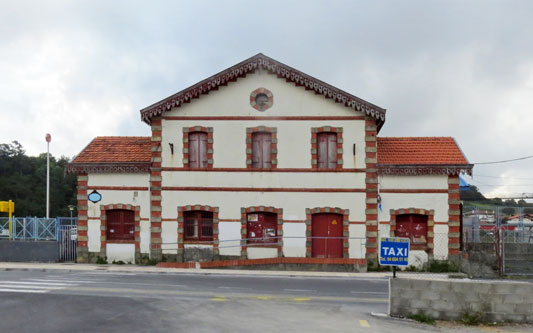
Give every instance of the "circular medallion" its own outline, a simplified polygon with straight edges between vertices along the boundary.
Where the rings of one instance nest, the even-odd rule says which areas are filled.
[[[255,109],[259,111],[264,111],[273,106],[273,96],[272,92],[265,88],[258,88],[251,93],[250,98],[250,105]]]

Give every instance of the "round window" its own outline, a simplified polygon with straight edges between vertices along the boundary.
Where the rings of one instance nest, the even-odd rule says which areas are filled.
[[[271,92],[267,89],[265,88],[258,88],[251,93],[250,98],[250,103],[253,108],[259,111],[264,111],[273,106],[273,96]]]

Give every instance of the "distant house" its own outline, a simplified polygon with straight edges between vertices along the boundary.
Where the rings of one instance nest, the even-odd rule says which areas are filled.
[[[133,262],[143,257],[171,261],[274,258],[313,258],[314,263],[364,263],[377,261],[379,238],[393,235],[411,238],[413,255],[426,259],[436,256],[443,258],[459,253],[460,225],[459,173],[471,174],[472,168],[452,137],[376,137],[386,120],[384,109],[263,55],[259,54],[141,110],[141,118],[152,130],[152,137],[97,137],[69,164],[68,171],[78,174],[78,262],[94,262],[98,256]],[[436,241],[435,234],[444,235]]]

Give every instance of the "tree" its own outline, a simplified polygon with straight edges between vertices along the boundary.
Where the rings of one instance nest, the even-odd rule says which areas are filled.
[[[511,207],[506,207],[502,208],[501,212],[506,215],[508,216],[509,215],[513,215],[515,212],[515,208]]]
[[[15,216],[44,216],[46,208],[46,153],[36,157],[26,156],[21,144],[14,140],[11,144],[0,144],[0,190],[0,200],[13,200],[15,204]],[[70,216],[68,205],[76,205],[76,176],[71,174],[66,175],[64,171],[69,159],[65,156],[57,160],[50,155],[50,216]]]
[[[486,199],[483,195],[478,189],[475,185],[470,185],[468,189],[466,190],[461,190],[460,192],[460,196],[461,200],[468,201],[485,201]]]

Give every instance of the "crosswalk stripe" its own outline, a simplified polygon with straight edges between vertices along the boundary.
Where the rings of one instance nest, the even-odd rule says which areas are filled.
[[[42,289],[55,290],[62,289],[65,287],[47,286],[43,286],[29,285],[25,285],[11,284],[13,285],[5,284],[1,284],[0,282],[0,288],[12,288],[31,289]]]
[[[31,290],[23,289],[25,290],[17,289],[8,289],[0,288],[0,292],[11,292],[28,293],[45,293],[49,291],[47,290]]]
[[[54,279],[28,279],[28,281],[50,282],[55,282],[74,283],[90,283],[102,281],[103,280],[72,280]]]
[[[74,286],[77,284],[67,283],[59,283],[53,282],[55,283],[49,282],[36,282],[16,281],[6,281],[0,280],[0,283],[5,284],[12,284],[31,285],[38,285],[57,286]]]

